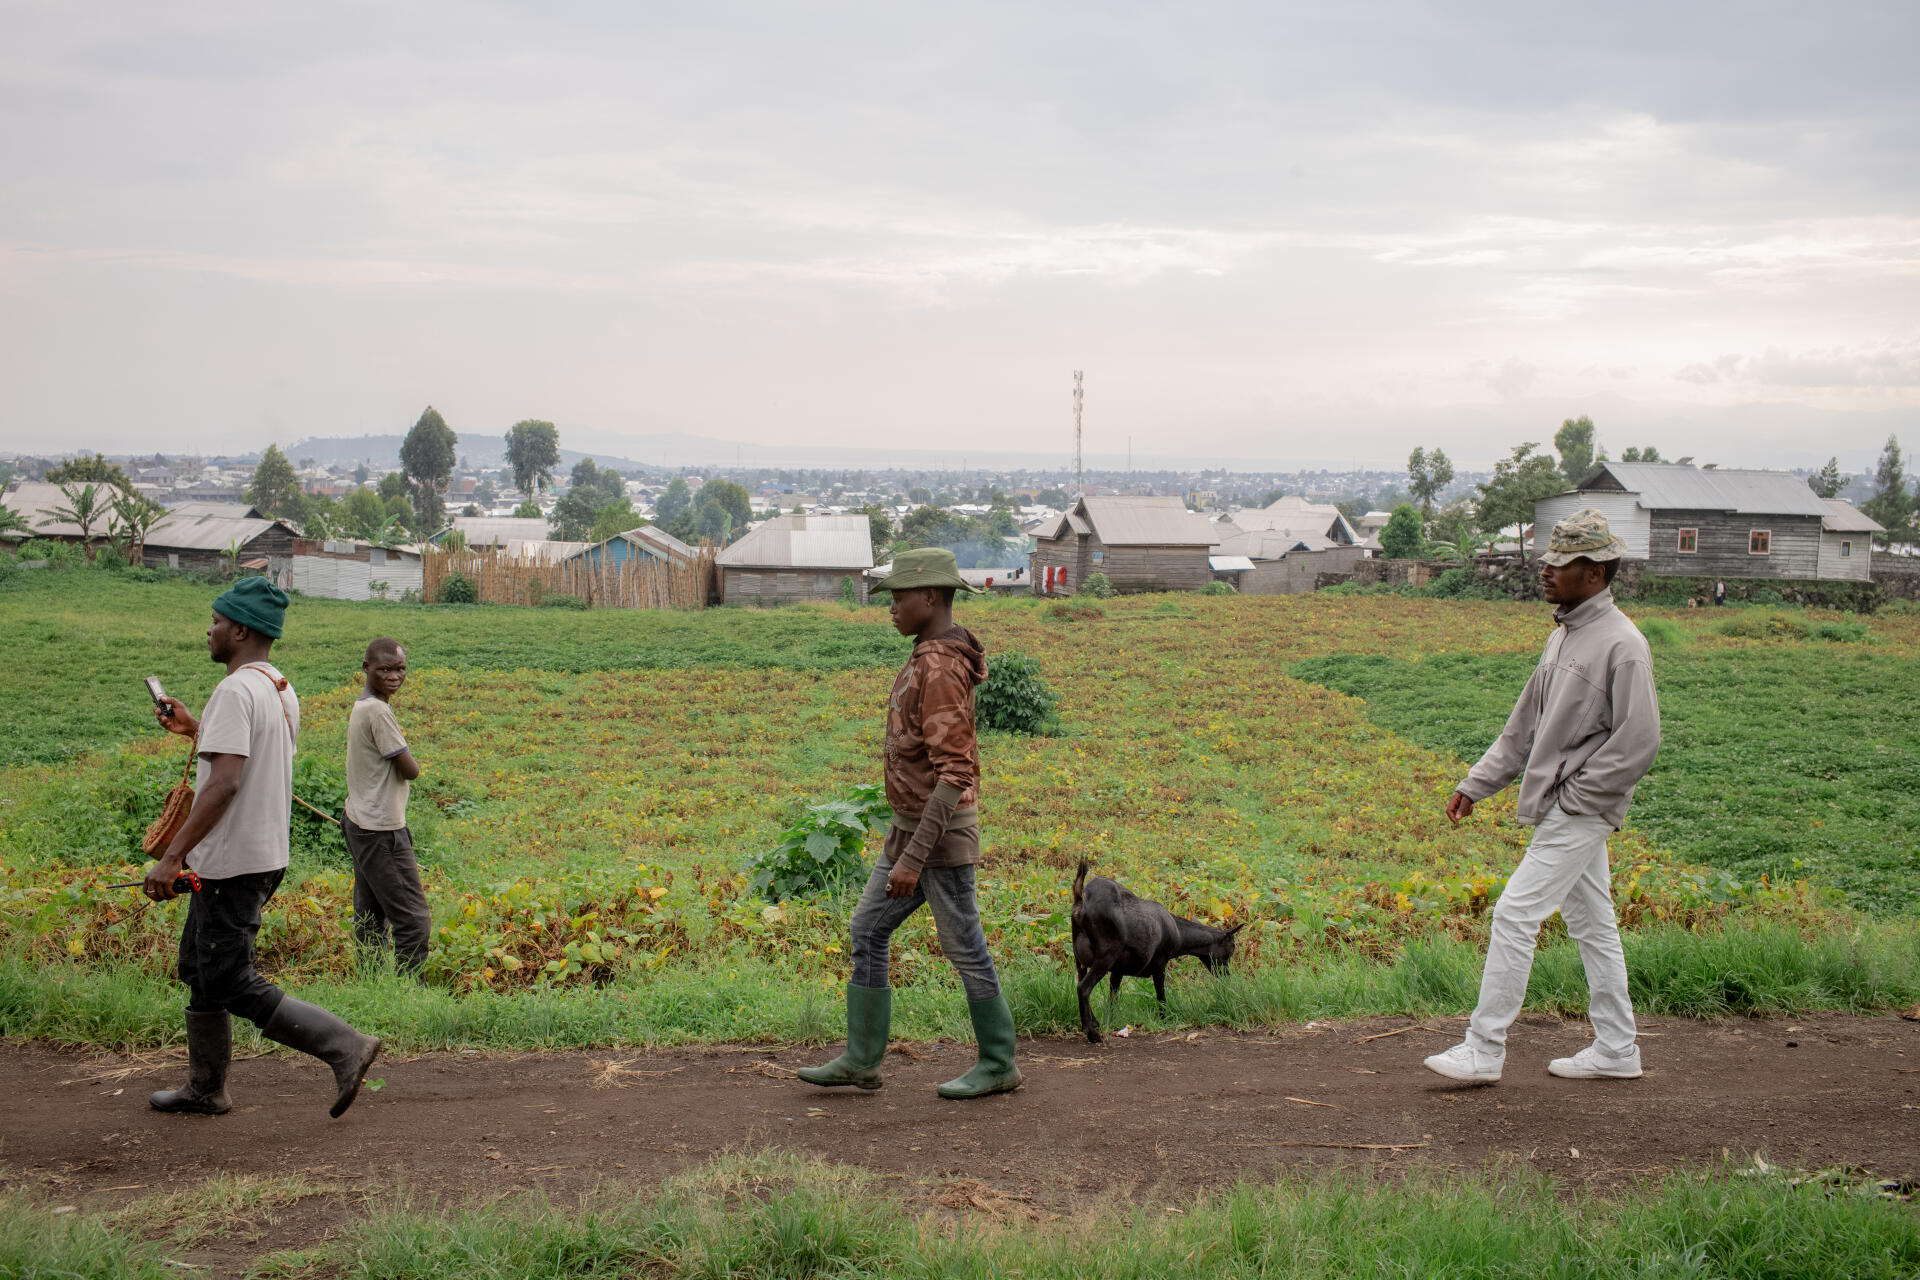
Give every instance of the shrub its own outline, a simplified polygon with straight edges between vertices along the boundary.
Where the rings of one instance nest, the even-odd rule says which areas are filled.
[[[477,587],[471,578],[461,572],[451,572],[442,578],[439,588],[439,602],[450,604],[471,604],[477,602]]]
[[[1740,638],[1757,639],[1804,639],[1807,633],[1807,623],[1803,618],[1765,608],[1743,609],[1721,622],[1717,628],[1721,634]]]
[[[1110,579],[1102,572],[1096,572],[1089,575],[1084,581],[1076,594],[1088,596],[1097,599],[1113,598],[1114,592]]]
[[[538,603],[538,607],[578,610],[585,610],[589,608],[588,602],[580,596],[564,593],[545,593]]]
[[[1842,621],[1828,621],[1815,624],[1809,630],[1810,638],[1839,643],[1859,643],[1867,640],[1867,630],[1865,624],[1850,619]]]
[[[1686,647],[1687,639],[1685,631],[1673,620],[1658,618],[1646,618],[1640,620],[1637,625],[1652,649],[1676,652]]]
[[[1048,616],[1056,620],[1065,621],[1086,621],[1104,618],[1104,608],[1088,600],[1073,599],[1056,602],[1049,607]]]
[[[849,610],[858,609],[860,602],[859,590],[851,575],[843,576],[839,597],[841,604]]]
[[[1007,652],[990,658],[988,679],[976,691],[976,720],[980,728],[1032,735],[1047,735],[1058,725],[1055,713],[1056,697],[1044,682],[1037,659],[1017,652]]]
[[[1199,589],[1199,594],[1211,596],[1233,595],[1238,593],[1232,585],[1223,581],[1215,580],[1209,582]]]
[[[1494,593],[1490,587],[1480,579],[1474,569],[1461,566],[1447,569],[1428,585],[1425,593],[1433,597],[1454,599],[1471,598],[1491,598]]]
[[[751,891],[773,902],[833,892],[859,882],[866,874],[864,851],[867,835],[883,831],[893,816],[880,783],[855,787],[846,799],[809,805],[800,817],[782,832],[779,844],[754,858],[748,867]]]

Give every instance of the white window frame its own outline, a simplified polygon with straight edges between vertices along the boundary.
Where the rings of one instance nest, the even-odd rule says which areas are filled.
[[[1754,528],[1749,530],[1749,555],[1770,555],[1771,543],[1771,530]],[[1765,545],[1758,549],[1754,548],[1756,539],[1765,539]]]
[[[1676,553],[1681,555],[1698,554],[1698,536],[1699,532],[1697,527],[1683,527],[1677,529],[1676,548]],[[1692,535],[1692,547],[1686,545],[1688,535]]]

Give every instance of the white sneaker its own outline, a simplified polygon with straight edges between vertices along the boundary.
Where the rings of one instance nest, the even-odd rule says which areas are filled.
[[[1427,1068],[1445,1077],[1465,1083],[1488,1084],[1499,1082],[1502,1070],[1502,1060],[1478,1052],[1464,1042],[1442,1053],[1427,1057],[1423,1062]]]
[[[1636,1045],[1627,1057],[1615,1059],[1602,1056],[1595,1045],[1590,1045],[1571,1057],[1555,1059],[1549,1063],[1548,1070],[1554,1076],[1571,1079],[1632,1079],[1642,1076],[1640,1054]]]

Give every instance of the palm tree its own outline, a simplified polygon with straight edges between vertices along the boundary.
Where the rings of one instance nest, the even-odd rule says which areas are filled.
[[[0,534],[17,531],[22,532],[30,532],[30,528],[26,522],[18,513],[0,504]]]
[[[383,548],[396,548],[404,546],[409,535],[405,526],[398,517],[390,516],[368,540],[372,545]]]
[[[129,542],[128,557],[130,563],[139,564],[142,560],[145,541],[153,526],[167,515],[166,508],[141,494],[123,492],[114,499],[112,513],[118,530],[124,532]]]
[[[69,483],[60,486],[61,493],[68,499],[68,506],[47,508],[41,521],[42,527],[62,523],[74,524],[79,528],[84,551],[90,561],[95,557],[91,544],[92,528],[109,518],[111,505],[105,491],[108,486],[87,483],[83,485]]]

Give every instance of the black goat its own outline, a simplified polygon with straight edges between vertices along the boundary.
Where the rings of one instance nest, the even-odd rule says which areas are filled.
[[[1137,897],[1109,877],[1087,880],[1088,864],[1082,860],[1073,884],[1072,933],[1082,1027],[1090,1042],[1099,1043],[1102,1037],[1090,1007],[1090,994],[1104,976],[1110,980],[1109,1005],[1114,1001],[1123,976],[1152,977],[1157,1001],[1165,1005],[1164,973],[1168,963],[1179,956],[1196,955],[1210,972],[1228,973],[1237,933],[1245,922],[1224,930],[1177,917],[1159,903]]]

